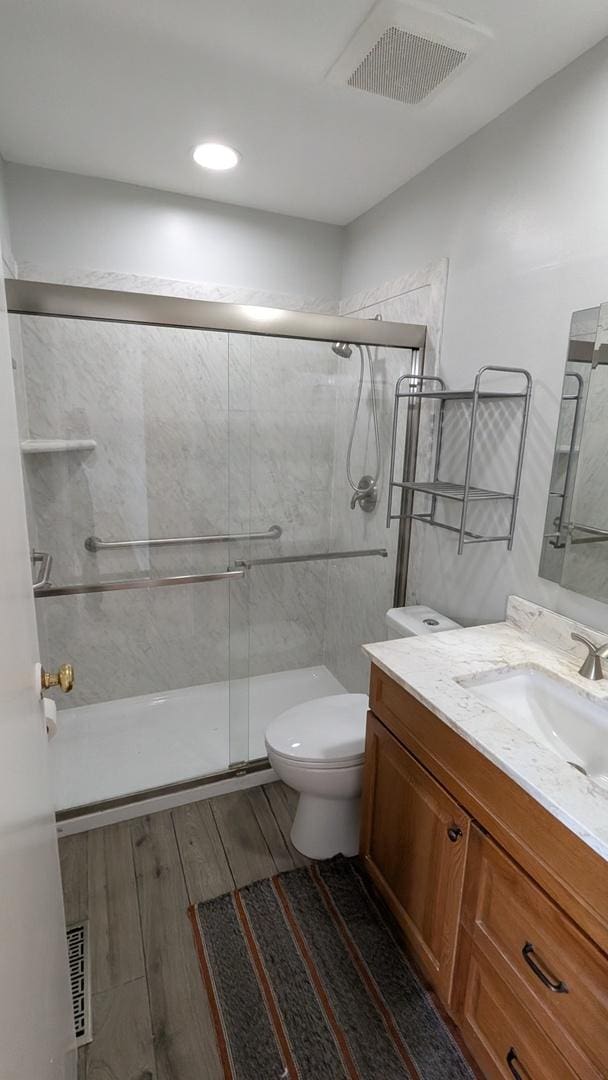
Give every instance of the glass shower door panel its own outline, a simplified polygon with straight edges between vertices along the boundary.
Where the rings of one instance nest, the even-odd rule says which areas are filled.
[[[229,589],[229,664],[231,688],[230,703],[230,739],[229,754],[231,766],[243,765],[251,760],[249,741],[250,707],[250,576],[248,565],[252,552],[259,544],[248,539],[253,527],[257,527],[251,513],[251,462],[250,458],[251,432],[250,398],[251,390],[251,339],[248,335],[230,334],[228,348],[228,423],[229,427],[228,448],[228,513],[230,534],[237,538],[230,544],[230,565],[244,570],[244,577],[231,583]],[[268,523],[262,522],[260,530],[266,529]]]
[[[229,472],[228,339],[224,333],[27,316],[14,321],[17,393],[19,397],[31,545],[53,556],[52,585],[223,572],[230,562],[229,542],[195,542],[193,537],[226,536],[230,531]],[[93,802],[189,780],[225,769],[229,765],[230,669],[229,624],[231,582],[224,580],[207,583],[38,599],[37,604],[42,657],[47,667],[69,660],[77,669],[73,694],[61,700],[58,734],[52,744],[59,808]],[[189,542],[152,545],[133,541],[185,539]]]
[[[237,586],[242,603],[237,614],[231,604],[231,648],[238,633],[239,649],[236,659],[245,678],[233,682],[241,696],[233,695],[232,737],[239,735],[238,760],[265,758],[264,729],[271,718],[291,706],[335,689],[338,684],[324,667],[323,654],[328,565],[326,559],[301,561],[301,557],[327,554],[332,508],[332,481],[336,396],[336,360],[328,345],[311,341],[231,334],[230,351],[230,477],[231,505],[235,530],[251,533],[252,539],[233,546],[233,564],[243,561],[249,566],[245,587]],[[244,723],[243,697],[248,697],[249,724]]]

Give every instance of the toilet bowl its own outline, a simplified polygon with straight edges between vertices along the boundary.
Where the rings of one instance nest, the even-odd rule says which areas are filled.
[[[341,853],[347,856],[356,855],[359,847],[359,823],[366,721],[368,699],[366,695],[345,693],[314,699],[289,709],[271,721],[266,729],[265,738],[269,760],[277,776],[300,795],[290,838],[298,851],[311,858],[322,859]],[[458,628],[458,624],[428,607],[411,606],[392,609],[386,614],[387,638],[406,637]]]
[[[298,851],[311,858],[324,859],[339,853],[349,856],[357,853],[359,840],[359,808],[362,779],[366,717],[369,698],[362,694],[337,694],[307,702],[287,710],[268,725],[265,737],[269,760],[278,777],[300,794],[297,810],[291,832],[291,840]]]

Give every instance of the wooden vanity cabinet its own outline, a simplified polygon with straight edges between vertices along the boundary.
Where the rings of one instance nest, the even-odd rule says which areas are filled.
[[[368,719],[362,808],[361,853],[366,869],[394,916],[414,960],[454,1020],[485,1077],[508,1080],[608,1080],[608,865],[513,781],[382,672],[373,667]]]
[[[367,725],[365,798],[362,827],[362,850],[369,874],[382,893],[424,973],[444,1000],[449,999],[453,975],[470,821],[469,816],[370,712]]]

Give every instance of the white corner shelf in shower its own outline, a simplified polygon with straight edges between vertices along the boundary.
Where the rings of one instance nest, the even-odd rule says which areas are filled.
[[[30,439],[22,440],[20,444],[21,452],[26,455],[79,451],[90,451],[95,449],[97,445],[96,440],[92,439],[41,439]]]

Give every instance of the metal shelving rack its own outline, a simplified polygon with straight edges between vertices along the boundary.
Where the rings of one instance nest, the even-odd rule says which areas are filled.
[[[516,518],[529,411],[532,382],[530,373],[526,369],[486,365],[478,371],[472,390],[456,391],[447,390],[442,378],[404,375],[396,383],[394,404],[387,518],[387,528],[395,520],[408,520],[417,521],[458,534],[458,554],[462,554],[465,544],[506,541],[509,551],[512,547]],[[519,443],[513,488],[509,491],[498,491],[474,486],[471,482],[477,423],[480,406],[489,401],[522,401],[522,410]],[[433,476],[431,480],[395,480],[396,445],[399,425],[399,407],[402,400],[420,407],[425,401],[440,402],[435,441]],[[462,484],[440,480],[440,473],[445,407],[451,401],[471,402],[465,471]],[[470,504],[486,500],[507,500],[512,503],[508,533],[502,535],[487,536],[472,532],[467,527],[467,516]],[[482,377],[490,371],[523,377],[523,385],[521,391],[509,392],[482,388]],[[436,520],[437,499],[447,499],[461,503],[460,525],[452,525]],[[414,513],[414,493],[421,493],[431,497],[431,510],[427,513]],[[393,494],[398,490],[401,496],[399,513],[393,513]],[[407,461],[404,466],[404,477],[412,474]]]

